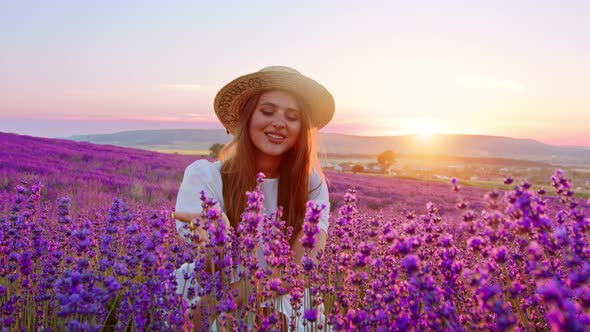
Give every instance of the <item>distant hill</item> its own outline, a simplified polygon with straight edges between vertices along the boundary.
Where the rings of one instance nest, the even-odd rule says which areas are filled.
[[[166,150],[170,149],[185,150],[208,150],[211,145],[215,143],[226,143],[230,141],[231,137],[223,130],[178,129],[176,130],[148,130],[130,131],[108,134],[80,135],[65,138],[67,139],[84,142],[90,142],[98,144],[106,144],[144,149],[161,149]]]
[[[426,155],[448,155],[457,156],[519,159],[546,162],[555,165],[567,165],[586,166],[590,165],[590,150],[581,148],[562,147],[549,145],[530,139],[518,139],[506,137],[478,135],[434,135],[428,138],[413,135],[378,137],[345,135],[341,134],[325,133],[321,139],[327,153],[344,153],[348,151],[358,152],[363,151],[368,154],[377,154],[386,149],[391,149],[401,154]]]
[[[423,155],[446,155],[468,157],[508,158],[546,162],[554,165],[585,166],[590,165],[590,149],[553,146],[530,139],[518,139],[506,137],[478,135],[436,135],[427,138],[413,135],[395,136],[360,136],[330,133],[320,133],[320,148],[322,152],[329,154],[349,154],[373,156],[378,154],[385,150],[390,149],[400,154]],[[177,130],[155,130],[129,131],[111,134],[71,136],[67,139],[78,141],[84,141],[101,144],[107,144],[145,149],[180,150],[207,150],[213,143],[228,143],[232,137],[223,130],[179,129]]]

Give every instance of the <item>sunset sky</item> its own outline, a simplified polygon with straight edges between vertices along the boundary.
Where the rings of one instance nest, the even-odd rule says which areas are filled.
[[[384,135],[444,133],[482,134],[529,138],[556,145],[590,146],[590,1],[285,1],[2,1],[0,5],[0,131],[50,137],[140,129],[220,128],[212,109],[214,95],[221,86],[238,76],[272,65],[288,65],[324,84],[333,94],[337,107],[334,119],[323,131],[363,135]]]

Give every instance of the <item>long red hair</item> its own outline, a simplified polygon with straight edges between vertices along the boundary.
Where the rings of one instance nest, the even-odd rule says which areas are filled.
[[[277,206],[283,206],[283,218],[288,226],[293,227],[293,235],[290,241],[292,247],[298,233],[301,231],[309,194],[309,180],[312,169],[316,169],[319,175],[323,178],[315,146],[315,129],[310,128],[310,108],[304,99],[288,91],[295,98],[302,114],[301,119],[301,130],[294,146],[282,155],[279,171],[278,197]],[[245,192],[253,190],[256,186],[256,176],[257,172],[255,156],[255,147],[250,137],[248,128],[251,117],[256,109],[261,95],[267,91],[262,91],[247,100],[240,111],[239,118],[239,126],[232,141],[221,151],[220,158],[223,162],[221,170],[225,211],[232,226],[236,228],[241,219],[240,215],[244,211],[247,201]],[[319,188],[311,188],[315,190]]]

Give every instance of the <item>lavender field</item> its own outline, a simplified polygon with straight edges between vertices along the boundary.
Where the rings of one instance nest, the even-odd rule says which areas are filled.
[[[184,169],[195,157],[0,133],[0,326],[7,331],[106,331],[201,330],[210,328],[206,319],[203,326],[194,326],[182,297],[176,293],[175,269],[187,262],[194,262],[198,272],[185,278],[199,280],[189,284],[189,296],[209,297],[215,303],[216,313],[195,309],[204,317],[218,317],[210,323],[218,330],[281,330],[280,297],[289,295],[289,304],[303,314],[286,318],[292,330],[447,331],[588,331],[590,327],[590,261],[588,201],[574,198],[566,173],[558,171],[546,182],[555,190],[546,193],[519,179],[505,179],[514,189],[504,192],[461,187],[461,183],[435,183],[327,172],[332,204],[327,248],[317,256],[309,255],[314,246],[319,214],[329,212],[310,203],[304,227],[303,243],[308,253],[299,264],[294,261],[285,237],[290,231],[275,213],[266,217],[260,210],[262,197],[259,191],[249,193],[249,204],[238,230],[225,229],[219,213],[204,196],[205,222],[211,242],[201,251],[180,239],[170,215]],[[236,279],[251,291],[246,301],[235,301],[231,281]],[[263,246],[268,268],[255,265],[257,242]],[[257,231],[259,222],[264,225],[262,234]]]

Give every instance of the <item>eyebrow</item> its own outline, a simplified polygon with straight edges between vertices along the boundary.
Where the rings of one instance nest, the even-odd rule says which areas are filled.
[[[259,105],[260,106],[267,105],[272,107],[276,109],[276,108],[280,108],[279,107],[278,105],[271,102],[264,102]],[[299,112],[299,110],[294,108],[287,108],[287,111],[294,111]]]

